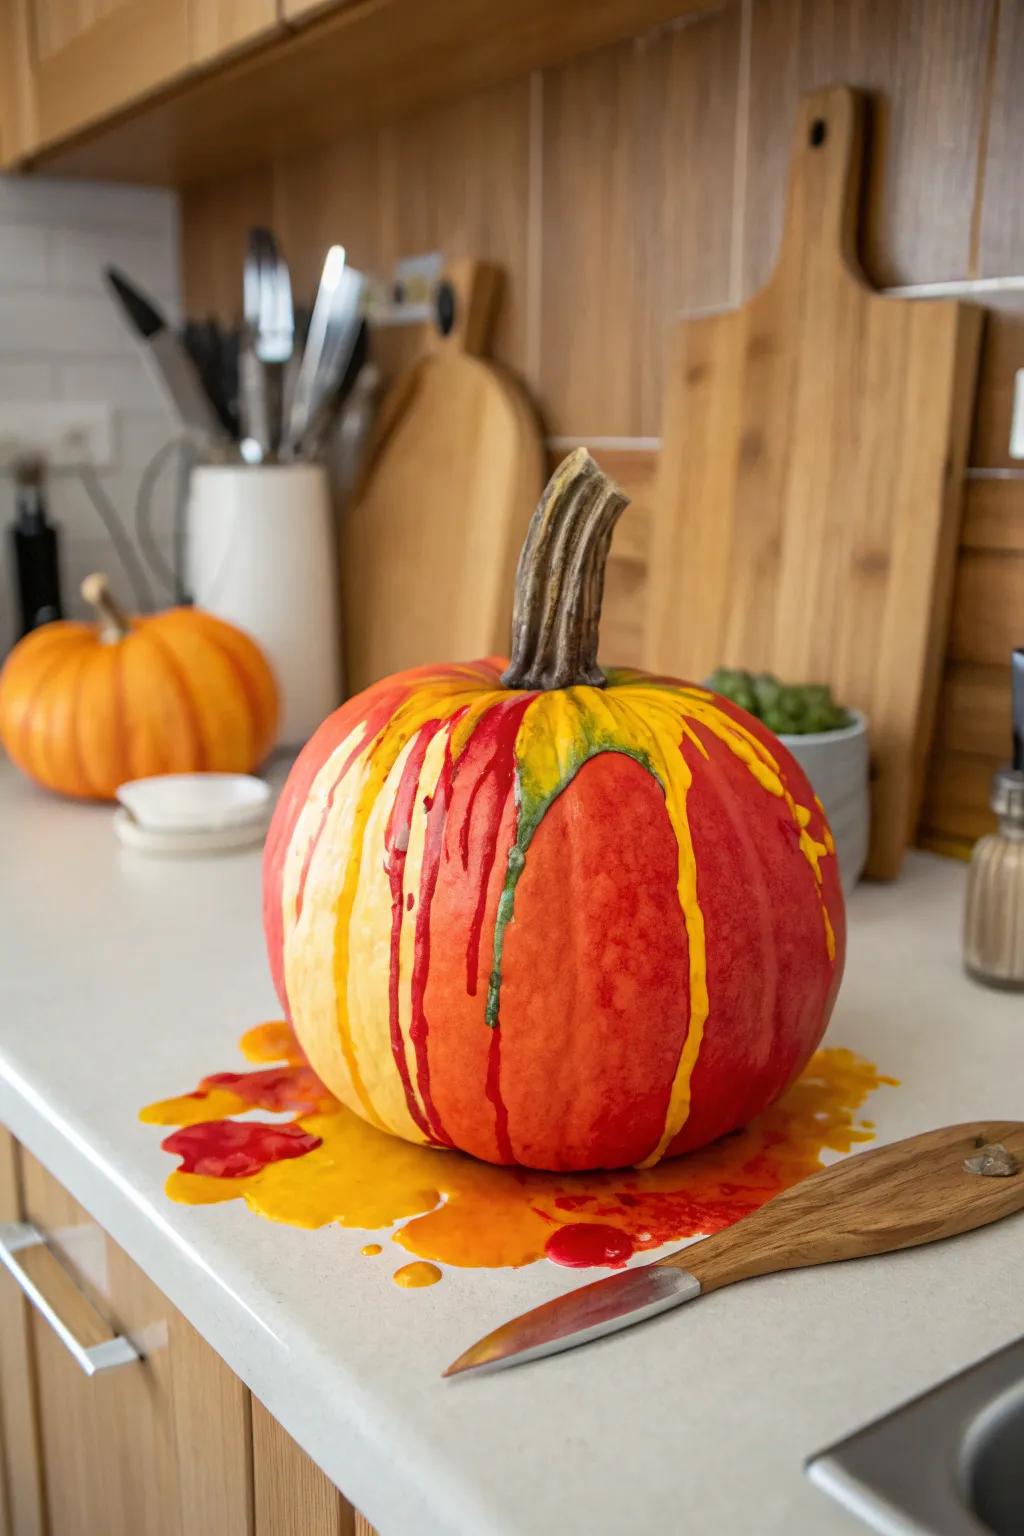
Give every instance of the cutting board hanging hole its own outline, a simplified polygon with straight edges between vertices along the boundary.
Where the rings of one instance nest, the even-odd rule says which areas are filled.
[[[448,336],[454,328],[456,316],[456,297],[454,288],[450,280],[442,280],[437,287],[435,297],[435,317],[437,328],[442,336]]]
[[[810,129],[809,140],[811,147],[816,148],[820,147],[825,141],[827,134],[827,124],[825,120],[819,117],[814,120]]]

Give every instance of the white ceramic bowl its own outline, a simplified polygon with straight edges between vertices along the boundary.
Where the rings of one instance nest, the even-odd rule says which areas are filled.
[[[847,892],[851,891],[862,873],[867,857],[870,825],[868,729],[866,718],[857,711],[849,711],[854,720],[849,726],[832,731],[799,735],[782,735],[780,739],[804,770],[824,808],[832,830],[842,883]]]
[[[116,789],[117,798],[137,826],[151,831],[183,833],[215,831],[265,822],[270,810],[270,787],[263,780],[247,774],[195,773],[148,777],[127,782]]]

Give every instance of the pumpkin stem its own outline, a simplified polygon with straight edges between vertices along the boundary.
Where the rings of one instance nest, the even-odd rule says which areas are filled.
[[[508,688],[552,690],[582,684],[603,687],[607,680],[596,662],[605,567],[614,525],[629,501],[582,447],[573,451],[554,472],[532,517],[518,564],[513,616],[511,662],[500,680]]]
[[[83,579],[80,589],[82,597],[95,608],[100,625],[99,638],[103,644],[114,644],[123,639],[131,630],[131,620],[113,597],[109,589],[107,578],[103,573],[93,573]]]

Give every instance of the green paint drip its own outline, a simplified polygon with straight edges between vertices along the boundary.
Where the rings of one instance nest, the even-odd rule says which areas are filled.
[[[492,1029],[498,1027],[503,952],[506,929],[513,918],[516,887],[525,866],[527,850],[548,809],[573,780],[585,763],[604,752],[615,752],[633,759],[654,777],[664,791],[664,787],[647,754],[602,737],[588,742],[583,752],[571,758],[567,772],[550,794],[538,797],[530,794],[528,777],[519,763],[516,769],[515,790],[517,806],[516,838],[509,851],[506,875],[497,909],[494,939],[493,964],[489,979],[485,1016],[486,1025]]]

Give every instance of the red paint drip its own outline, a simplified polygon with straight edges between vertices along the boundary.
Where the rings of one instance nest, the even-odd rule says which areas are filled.
[[[399,993],[401,936],[403,923],[404,877],[412,815],[426,752],[442,723],[438,718],[425,723],[416,736],[400,777],[398,788],[391,806],[385,830],[386,865],[392,901],[389,978],[389,1011],[391,1047],[411,1117],[424,1135],[431,1136],[431,1130],[415,1094],[407,1062],[400,1021]]]
[[[163,1149],[181,1157],[179,1171],[213,1177],[238,1178],[252,1175],[273,1162],[305,1155],[321,1144],[320,1138],[310,1135],[297,1123],[275,1126],[254,1122],[220,1120],[205,1122],[180,1128],[162,1141]]]
[[[495,1130],[499,1156],[503,1163],[512,1164],[516,1162],[510,1137],[508,1111],[500,1092],[500,1069],[501,1031],[500,1025],[493,1028],[488,1056],[485,1086],[486,1097],[493,1107],[495,1115]]]
[[[545,1245],[546,1257],[556,1263],[570,1267],[586,1267],[599,1266],[622,1269],[634,1251],[632,1239],[629,1234],[614,1227],[595,1223],[579,1223],[564,1226],[552,1233]]]
[[[430,1089],[427,1041],[429,1026],[425,1009],[425,993],[430,964],[430,912],[439,872],[454,769],[451,745],[452,732],[465,711],[465,706],[449,719],[444,759],[428,812],[422,861],[419,900],[415,931],[413,969],[411,980],[411,1006],[410,1039],[414,1048],[418,1088],[431,1128],[431,1134],[446,1146],[452,1144],[439,1118]]]
[[[311,1068],[307,1065],[295,1064],[281,1067],[277,1066],[246,1073],[225,1072],[207,1076],[201,1082],[196,1097],[206,1097],[204,1090],[217,1086],[225,1086],[253,1107],[274,1111],[292,1110],[309,1112],[332,1106],[335,1102]]]

